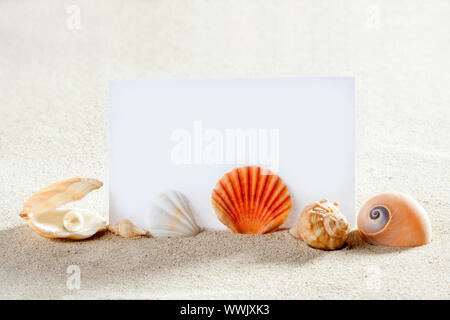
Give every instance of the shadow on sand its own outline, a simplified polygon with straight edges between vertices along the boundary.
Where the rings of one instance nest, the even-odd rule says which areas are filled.
[[[0,231],[0,282],[10,290],[20,292],[22,296],[30,289],[30,296],[34,299],[39,292],[35,293],[31,291],[50,287],[53,289],[45,291],[45,298],[59,298],[70,293],[66,286],[68,265],[78,265],[82,271],[83,288],[90,290],[103,290],[107,292],[114,288],[128,285],[143,286],[157,278],[175,282],[178,276],[186,280],[197,277],[207,276],[214,280],[227,281],[224,271],[232,269],[235,275],[241,267],[246,270],[253,265],[257,268],[263,268],[274,272],[287,265],[298,268],[324,255],[357,254],[386,254],[406,250],[404,249],[372,246],[364,242],[355,231],[351,232],[346,246],[340,250],[329,252],[310,248],[303,242],[293,237],[285,230],[263,235],[244,235],[221,231],[213,231],[203,232],[194,237],[184,238],[146,238],[124,239],[105,232],[83,241],[49,239],[39,236],[25,225]],[[201,272],[201,268],[206,269],[212,268],[218,272],[208,271],[207,275]]]

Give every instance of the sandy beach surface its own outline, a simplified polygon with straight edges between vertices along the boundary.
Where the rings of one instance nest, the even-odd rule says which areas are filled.
[[[259,299],[411,299],[450,298],[450,195],[450,59],[450,3],[446,1],[351,1],[347,3],[319,1],[152,1],[78,1],[74,8],[72,1],[0,1],[0,299],[88,299],[107,298],[130,299],[216,298]],[[18,215],[24,202],[33,192],[55,181],[75,176],[94,177],[105,182],[105,186],[79,202],[75,206],[100,211],[106,218],[108,210],[108,174],[107,113],[109,80],[185,77],[253,77],[300,76],[355,76],[357,88],[357,210],[371,196],[380,192],[395,190],[411,194],[427,209],[432,222],[433,240],[428,246],[407,249],[378,247],[366,244],[353,232],[346,247],[330,253],[313,249],[284,231],[256,236],[207,231],[191,238],[162,239],[143,238],[128,240],[104,233],[85,241],[48,240],[32,232]],[[67,284],[70,266],[78,266],[81,273],[80,289],[72,289]],[[73,18],[78,11],[80,20]]]

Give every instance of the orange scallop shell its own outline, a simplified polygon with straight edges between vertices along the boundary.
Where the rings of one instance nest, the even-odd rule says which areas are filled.
[[[357,222],[360,235],[366,242],[377,245],[400,247],[411,247],[424,245],[430,242],[432,233],[431,226],[428,216],[424,208],[414,199],[408,195],[395,192],[380,194],[368,200],[362,207],[358,215]],[[377,228],[373,228],[374,222],[369,213],[377,207],[384,207],[387,211],[388,218],[386,223]]]
[[[263,234],[271,231],[283,224],[287,217],[292,205],[290,195],[288,189],[279,176],[265,169],[254,166],[248,166],[235,169],[226,174],[219,180],[212,193],[212,203],[218,219],[232,231],[236,233],[253,234]]]

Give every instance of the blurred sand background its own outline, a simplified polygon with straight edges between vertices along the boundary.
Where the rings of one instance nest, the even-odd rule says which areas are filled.
[[[450,220],[450,2],[445,0],[363,1],[270,1],[266,0],[232,1],[143,1],[72,1],[58,0],[34,1],[0,0],[0,298],[55,299],[136,298],[185,298],[358,299],[450,298]],[[340,251],[326,252],[311,249],[284,231],[262,236],[235,235],[225,232],[205,232],[188,239],[122,239],[107,233],[82,242],[48,240],[33,233],[18,216],[23,202],[35,191],[55,181],[74,176],[95,177],[105,182],[105,186],[76,205],[107,213],[108,191],[107,105],[109,80],[181,77],[233,77],[296,76],[356,76],[358,113],[357,158],[357,208],[374,193],[393,190],[409,193],[423,204],[430,214],[434,233],[432,243],[424,247],[407,249],[368,246],[353,233],[347,247]],[[81,270],[80,290],[71,290],[66,286],[68,265],[78,265]]]

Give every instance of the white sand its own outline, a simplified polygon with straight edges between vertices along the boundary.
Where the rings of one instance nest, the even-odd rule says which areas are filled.
[[[450,59],[450,3],[446,1],[376,1],[352,1],[351,5],[322,1],[188,1],[78,1],[81,14],[81,29],[67,29],[67,7],[73,1],[0,1],[0,235],[0,298],[307,298],[395,298],[450,298],[450,248],[449,244],[450,210]],[[165,77],[209,77],[274,76],[280,75],[354,75],[357,79],[358,122],[357,169],[357,208],[374,193],[391,190],[409,193],[421,202],[430,214],[434,234],[431,245],[418,248],[400,249],[369,246],[353,234],[346,249],[327,253],[311,249],[284,231],[262,236],[246,236],[220,232],[206,232],[190,239],[122,239],[107,233],[83,242],[48,240],[33,233],[17,215],[25,199],[39,188],[61,179],[76,176],[95,177],[106,182],[105,187],[89,196],[78,205],[107,214],[107,106],[108,80]],[[66,285],[68,265],[79,265],[82,274],[80,290],[69,290]]]

